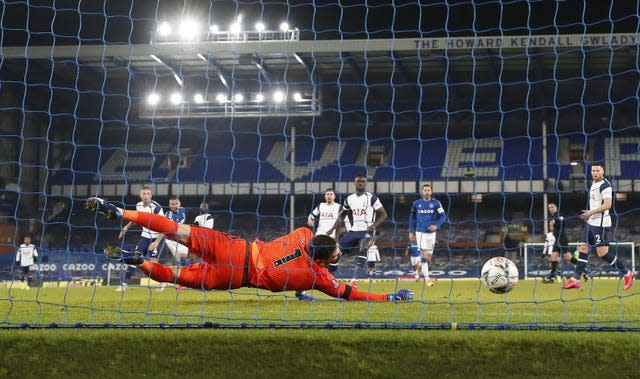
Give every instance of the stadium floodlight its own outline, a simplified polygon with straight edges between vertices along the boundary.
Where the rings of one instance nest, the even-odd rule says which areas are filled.
[[[235,34],[239,34],[241,30],[241,25],[239,22],[235,22],[230,25],[230,31]]]
[[[159,22],[156,27],[156,34],[157,39],[152,39],[151,43],[165,43],[181,41],[197,41],[201,40],[220,41],[248,42],[252,41],[291,40],[295,41],[299,40],[299,30],[290,26],[287,22],[282,22],[279,27],[279,32],[274,28],[269,30],[265,24],[261,21],[255,22],[255,29],[250,29],[243,30],[242,15],[238,15],[227,28],[221,28],[216,24],[211,24],[205,27],[195,19],[191,18],[187,18],[180,21],[172,23],[165,21]]]
[[[227,96],[225,94],[221,93],[220,93],[216,96],[216,100],[220,103],[223,103],[227,101]]]
[[[179,27],[179,34],[181,39],[186,40],[193,40],[197,38],[199,31],[199,27],[195,20],[187,19],[180,22]]]
[[[160,100],[160,96],[156,93],[151,93],[147,98],[147,103],[152,106],[154,106],[158,104]]]
[[[179,105],[182,101],[182,97],[180,93],[175,92],[171,94],[170,98],[170,102],[175,105]]]
[[[159,24],[157,28],[157,31],[160,36],[165,37],[169,36],[171,34],[172,30],[171,24],[168,22],[164,21]]]
[[[285,100],[285,96],[284,92],[278,90],[274,92],[273,97],[273,101],[280,103],[284,101]]]
[[[232,91],[226,91],[222,89],[218,92],[210,92],[208,96],[202,88],[180,88],[174,87],[164,94],[151,90],[143,100],[145,106],[140,107],[142,118],[157,119],[204,118],[255,117],[281,117],[286,116],[298,117],[319,116],[322,111],[320,96],[308,89],[302,90],[298,87],[290,90],[286,88],[286,84],[280,83],[273,90],[266,93],[257,88],[238,88]]]
[[[204,96],[201,94],[199,93],[194,95],[193,99],[196,104],[200,104],[204,103]]]

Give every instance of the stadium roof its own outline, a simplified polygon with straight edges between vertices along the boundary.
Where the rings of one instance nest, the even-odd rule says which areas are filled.
[[[47,84],[54,91],[77,92],[68,99],[73,104],[86,94],[94,93],[99,100],[94,113],[131,123],[150,123],[141,119],[143,101],[150,89],[165,90],[177,87],[176,76],[184,83],[183,91],[203,91],[207,93],[247,87],[272,88],[283,82],[315,88],[319,90],[322,112],[317,118],[299,118],[294,122],[301,127],[315,125],[315,130],[330,134],[380,136],[414,134],[419,124],[422,137],[444,135],[451,137],[506,135],[537,132],[543,120],[561,133],[607,129],[624,129],[637,124],[638,62],[640,34],[596,34],[590,35],[559,35],[384,39],[214,42],[2,47],[2,79],[19,85],[20,80],[30,85]],[[36,108],[48,94],[31,91],[24,99],[26,108]],[[263,128],[282,128],[282,118],[260,120]],[[234,121],[237,126],[255,127],[255,119]],[[177,121],[153,120],[154,124],[173,124]],[[197,120],[180,120],[182,125],[204,122]],[[49,111],[56,114],[57,100]],[[71,105],[59,105],[61,111]]]

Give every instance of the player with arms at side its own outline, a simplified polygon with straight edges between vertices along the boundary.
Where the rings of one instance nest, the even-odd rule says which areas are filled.
[[[432,189],[430,184],[423,184],[421,191],[423,197],[414,201],[412,205],[408,223],[409,237],[409,241],[415,241],[421,250],[421,268],[424,279],[427,286],[432,286],[435,282],[429,278],[429,264],[431,264],[433,252],[436,240],[436,232],[446,219],[445,212],[440,202],[436,199],[432,197]]]
[[[117,247],[109,247],[104,251],[108,258],[137,266],[154,280],[165,282],[173,282],[192,288],[208,290],[219,289],[228,290],[243,287],[256,287],[276,292],[293,290],[300,291],[315,289],[333,297],[347,300],[392,301],[413,300],[413,291],[403,290],[390,294],[379,294],[360,291],[339,281],[327,270],[326,265],[339,259],[341,254],[334,239],[325,235],[314,236],[309,228],[299,228],[288,234],[270,242],[251,242],[216,230],[176,223],[162,216],[144,212],[125,210],[96,197],[87,200],[85,207],[90,210],[97,211],[111,219],[120,219],[147,226],[156,232],[165,234],[169,238],[176,239],[202,258],[202,262],[182,267],[168,266],[145,259],[139,251],[127,252]]]
[[[326,232],[334,225],[342,209],[341,205],[335,202],[336,195],[332,187],[325,190],[324,197],[325,201],[318,204],[310,214],[309,214],[307,223],[309,227],[313,228],[316,227],[315,235],[322,234],[327,234]],[[328,235],[337,240],[337,230],[334,229],[332,233]]]
[[[611,184],[604,176],[604,166],[600,163],[594,163],[591,168],[592,183],[588,193],[589,201],[589,209],[582,211],[580,218],[586,221],[584,239],[579,248],[579,256],[576,268],[576,273],[575,278],[571,278],[562,288],[566,289],[581,288],[581,284],[579,279],[586,269],[590,247],[595,246],[598,256],[605,261],[616,268],[622,276],[624,281],[624,290],[630,289],[636,276],[636,273],[627,269],[617,256],[609,252],[609,245],[610,241],[609,230],[612,225],[612,221],[609,212],[612,206],[613,192]]]
[[[145,256],[149,255],[153,259],[158,259],[158,246],[164,237],[162,234],[151,230],[145,225],[142,225],[142,231],[138,243],[134,249]],[[136,211],[157,214],[164,217],[164,213],[160,204],[152,199],[152,189],[145,185],[141,187],[139,194],[140,201],[136,205]],[[128,285],[127,281],[131,278],[136,269],[135,265],[127,268],[125,279],[120,286],[116,288],[116,292],[122,292],[126,290]],[[126,233],[135,223],[129,221],[122,229],[119,235],[119,239],[123,239]]]
[[[31,236],[25,236],[23,240],[23,244],[19,246],[16,256],[16,263],[20,263],[21,275],[21,289],[30,289],[31,281],[32,281],[31,268],[35,263],[36,258],[38,257],[38,253],[36,247],[31,242]],[[25,278],[27,282],[25,285]]]
[[[358,255],[366,257],[368,249],[371,243],[372,237],[379,225],[388,217],[385,209],[377,196],[365,190],[367,181],[365,174],[360,174],[355,177],[355,184],[356,192],[349,195],[344,201],[343,208],[334,224],[325,234],[331,235],[339,226],[347,216],[351,225],[349,230],[340,238],[339,243],[340,249],[345,253],[357,252]],[[334,272],[337,270],[337,262],[329,264],[329,271]]]
[[[315,235],[324,235],[335,223],[342,208],[340,204],[335,202],[336,196],[335,192],[332,187],[325,190],[324,197],[325,201],[318,204],[308,216],[307,225],[311,228],[316,227]],[[316,299],[302,291],[303,292],[296,292],[295,297],[302,301],[311,301]],[[335,230],[329,236],[337,240],[337,230]]]

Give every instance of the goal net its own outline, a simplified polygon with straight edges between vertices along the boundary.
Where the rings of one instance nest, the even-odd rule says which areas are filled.
[[[1,3],[0,110],[0,327],[55,327],[206,327],[510,328],[639,329],[639,284],[625,292],[620,278],[591,253],[591,279],[579,289],[561,289],[561,283],[543,284],[541,278],[549,268],[540,250],[548,229],[548,204],[554,202],[566,222],[568,239],[579,242],[584,229],[579,213],[587,207],[592,163],[601,162],[614,190],[612,240],[636,242],[639,232],[640,154],[638,84],[640,80],[638,10],[624,1],[568,7],[564,2],[395,2],[387,4],[322,2],[217,1],[200,4],[129,0],[113,2],[78,2],[77,6],[32,2]],[[124,264],[107,260],[102,251],[110,245],[134,251],[143,230],[107,220],[83,209],[87,197],[98,196],[133,210],[145,185],[166,214],[172,197],[178,196],[189,225],[201,214],[210,215],[216,229],[250,240],[268,241],[309,224],[309,216],[331,187],[339,204],[356,191],[355,177],[364,173],[368,191],[379,199],[387,215],[374,236],[378,254],[345,253],[336,273],[337,279],[366,291],[390,294],[404,288],[414,291],[412,302],[344,302],[310,288],[314,301],[300,301],[294,291],[273,292],[252,288],[211,291],[178,288],[173,282],[161,291],[159,284]],[[428,281],[416,274],[408,252],[410,210],[426,182],[442,205],[446,219],[437,232]],[[505,256],[517,264],[522,279],[510,293],[491,294],[479,280],[483,263],[496,256]],[[612,243],[611,252],[630,270],[636,265],[633,242]],[[38,253],[35,263],[24,269],[15,254],[28,236]],[[159,262],[174,266],[179,264],[165,246],[160,248]],[[563,263],[563,275],[573,268]]]

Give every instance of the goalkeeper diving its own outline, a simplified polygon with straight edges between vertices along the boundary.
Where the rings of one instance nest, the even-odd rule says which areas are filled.
[[[269,290],[273,292],[317,290],[333,297],[345,300],[378,301],[404,301],[413,299],[413,291],[405,289],[389,294],[381,294],[361,291],[336,279],[325,266],[340,259],[341,253],[334,238],[324,235],[315,235],[309,228],[299,228],[288,234],[269,242],[248,242],[243,239],[217,230],[177,223],[160,215],[122,209],[98,197],[90,197],[84,206],[89,210],[96,211],[110,219],[132,222],[175,239],[201,258],[202,262],[180,267],[169,266],[145,259],[142,253],[125,251],[117,247],[106,247],[105,254],[108,258],[136,266],[151,278],[159,282],[170,282],[191,288],[209,290],[226,290],[244,287],[253,287]]]

